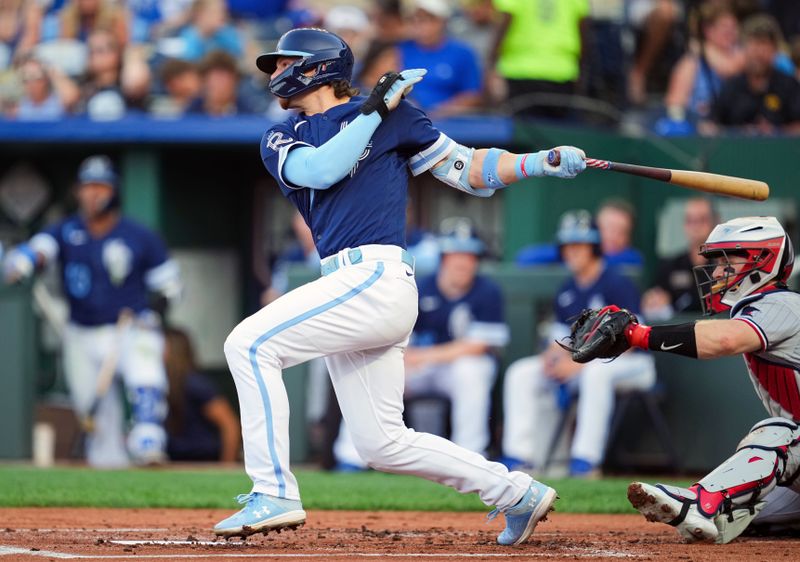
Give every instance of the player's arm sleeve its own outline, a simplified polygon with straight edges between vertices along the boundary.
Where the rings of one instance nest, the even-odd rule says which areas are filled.
[[[361,156],[375,131],[381,122],[381,117],[376,111],[368,115],[360,115],[325,143],[318,147],[313,147],[305,143],[294,142],[279,149],[279,162],[278,171],[286,185],[316,189],[326,189],[337,183],[347,175]]]
[[[502,347],[508,344],[510,337],[509,327],[505,322],[503,316],[503,298],[499,287],[492,284],[486,286],[479,304],[474,311],[474,318],[470,324],[466,333],[465,338],[471,341],[478,341],[492,347]]]
[[[763,298],[750,304],[746,304],[740,308],[732,318],[746,323],[755,331],[761,340],[762,350],[781,343],[797,333],[797,327],[800,323],[800,318],[792,308],[779,301],[766,302]]]
[[[169,257],[165,244],[155,233],[151,233],[151,237],[148,244],[144,258],[145,267],[144,278],[145,284],[149,290],[171,300],[176,300],[181,296],[183,288],[179,267],[177,262]]]

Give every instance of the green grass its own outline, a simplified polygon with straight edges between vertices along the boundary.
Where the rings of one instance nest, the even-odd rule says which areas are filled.
[[[83,468],[64,467],[43,469],[24,466],[0,466],[0,507],[45,506],[50,507],[69,506],[143,508],[150,507],[206,508],[235,508],[234,495],[249,491],[250,482],[243,470],[185,469],[99,471]],[[475,494],[462,495],[446,487],[417,478],[372,472],[360,474],[339,474],[297,469],[296,474],[302,491],[304,507],[309,509],[461,511],[487,511]],[[607,479],[595,481],[562,479],[545,481],[557,489],[561,498],[557,505],[557,511],[583,513],[621,513],[632,512],[624,494],[630,479]]]

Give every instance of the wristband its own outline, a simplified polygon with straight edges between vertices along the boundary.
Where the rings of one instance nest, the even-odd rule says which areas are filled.
[[[686,324],[656,326],[652,327],[649,335],[648,346],[649,350],[668,352],[693,358],[697,358],[697,347],[695,331],[695,322],[685,323]]]
[[[502,154],[507,151],[495,148],[490,148],[485,156],[482,167],[482,177],[485,187],[492,189],[499,189],[508,186],[500,180],[498,168],[499,160]]]
[[[625,335],[628,342],[632,347],[636,347],[644,349],[648,349],[648,347],[652,327],[636,323],[631,323],[625,331]]]

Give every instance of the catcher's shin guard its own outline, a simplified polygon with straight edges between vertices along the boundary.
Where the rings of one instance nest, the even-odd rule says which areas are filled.
[[[637,482],[630,484],[628,491],[629,502],[649,520],[673,525],[685,539],[728,543],[742,533],[764,505],[763,498],[777,486],[791,486],[800,471],[800,430],[795,422],[782,418],[770,418],[756,424],[738,446],[737,452],[711,473],[688,489],[658,484],[654,486]]]
[[[697,495],[697,509],[701,514],[713,518],[720,533],[717,542],[726,543],[735,538],[747,527],[763,506],[763,498],[777,486],[791,486],[797,477],[800,466],[800,428],[792,421],[782,418],[770,418],[757,423],[739,444],[735,454],[691,488]]]

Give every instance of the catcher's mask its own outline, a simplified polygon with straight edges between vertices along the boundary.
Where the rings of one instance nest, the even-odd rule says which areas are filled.
[[[700,249],[700,254],[709,260],[709,264],[693,267],[704,315],[709,315],[728,310],[743,298],[772,286],[784,286],[793,268],[794,254],[791,241],[781,225],[774,217],[748,217],[735,219],[716,226]]]

